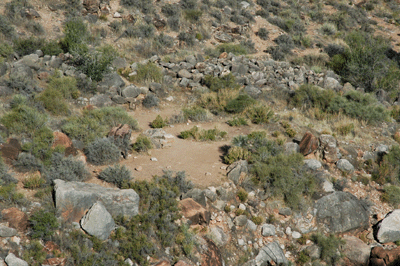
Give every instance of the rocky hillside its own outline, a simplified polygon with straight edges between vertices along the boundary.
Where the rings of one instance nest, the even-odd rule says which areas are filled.
[[[212,266],[233,265],[398,265],[400,261],[400,173],[399,40],[400,6],[398,1],[278,1],[192,0],[170,1],[130,0],[6,0],[0,3],[0,265],[14,266],[27,265],[194,265]]]

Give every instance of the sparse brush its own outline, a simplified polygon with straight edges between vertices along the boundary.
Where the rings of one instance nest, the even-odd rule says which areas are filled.
[[[161,116],[159,114],[150,124],[151,127],[154,128],[162,128],[168,125],[168,121],[167,119],[163,120]]]
[[[146,152],[153,147],[151,140],[147,137],[143,135],[141,135],[137,137],[136,141],[133,145],[133,149],[138,152]]]
[[[130,181],[132,177],[131,178],[131,173],[125,166],[117,165],[113,165],[115,166],[110,166],[103,170],[98,176],[98,178],[105,181],[109,183],[113,183],[114,184],[120,188],[122,188],[124,184]]]
[[[245,118],[241,117],[235,117],[232,119],[227,121],[227,124],[230,126],[244,126],[248,125],[247,120]]]
[[[39,188],[47,182],[39,175],[37,174],[30,176],[23,181],[24,187],[24,188],[31,189],[35,189]]]
[[[183,139],[194,138],[192,139],[203,141],[213,141],[218,140],[222,138],[224,138],[227,133],[227,132],[216,129],[202,130],[200,131],[198,127],[194,126],[193,128],[189,130],[183,131],[180,133],[179,137]]]

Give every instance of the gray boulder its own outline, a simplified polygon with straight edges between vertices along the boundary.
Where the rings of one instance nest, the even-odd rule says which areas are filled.
[[[55,200],[56,207],[61,213],[61,215],[65,220],[78,222],[92,205],[98,201],[102,202],[109,213],[113,216],[124,215],[122,216],[132,217],[138,214],[139,208],[139,195],[132,189],[121,189],[105,188],[99,185],[80,182],[68,182],[59,179],[54,180]]]
[[[378,230],[377,231],[377,238],[380,243],[394,242],[400,240],[400,209],[397,209],[392,212],[386,215],[386,216],[377,226]]]
[[[192,78],[192,74],[187,70],[185,69],[181,69],[180,71],[179,69],[178,76],[178,77],[183,78],[190,79]]]
[[[212,239],[218,247],[219,247],[223,246],[227,244],[229,239],[229,235],[226,234],[223,229],[218,226],[211,226],[210,229],[209,233],[210,233]]]
[[[306,159],[305,161],[304,159],[305,166],[310,169],[312,170],[316,170],[322,167],[322,165],[318,160],[312,159]]]
[[[213,191],[209,189],[205,189],[204,192],[204,193],[207,198],[208,199],[212,202],[213,202],[217,199],[217,195],[216,192]]]
[[[332,163],[336,162],[338,159],[338,153],[337,142],[335,138],[331,135],[326,134],[322,134],[319,138],[320,142],[320,145],[322,149],[323,155],[323,157],[327,162]]]
[[[141,89],[133,85],[130,85],[128,86],[122,90],[122,96],[126,97],[130,97],[134,98],[138,97],[141,93]]]
[[[260,89],[255,87],[251,85],[249,85],[245,87],[244,90],[247,94],[253,98],[257,98],[261,93],[261,90]]]
[[[99,84],[99,86],[113,87],[120,88],[124,87],[125,86],[125,82],[123,80],[118,74],[118,73],[113,72],[115,73],[112,73],[105,75],[103,79]]]
[[[3,225],[0,225],[0,237],[11,237],[17,235],[17,230],[13,228],[8,227]]]
[[[333,233],[345,232],[356,229],[369,227],[369,212],[365,205],[353,195],[347,192],[335,192],[331,194],[323,197],[317,201],[315,205],[317,222],[326,226],[329,231]]]
[[[198,188],[195,188],[188,191],[188,192],[183,195],[182,194],[182,199],[188,198],[192,198],[194,200],[198,203],[205,207],[207,206],[207,199],[205,194],[202,190]]]
[[[222,43],[227,43],[232,42],[233,38],[229,35],[223,32],[217,32],[214,36],[214,38],[218,41]]]
[[[337,90],[341,89],[341,85],[340,85],[339,81],[338,81],[335,79],[331,77],[326,77],[324,81],[324,88],[327,89],[337,89]]]
[[[52,56],[50,60],[49,65],[51,68],[55,68],[56,69],[61,67],[63,63],[63,60],[61,58],[54,56]]]
[[[36,54],[29,54],[31,55],[27,55],[22,58],[23,63],[27,66],[33,69],[38,70],[39,70],[40,67],[39,62],[39,56]]]
[[[300,152],[300,148],[298,144],[293,142],[287,142],[289,143],[285,143],[284,150],[285,148],[285,154],[288,155],[292,154],[293,153],[298,153]]]
[[[288,260],[287,260],[283,251],[277,242],[272,242],[261,248],[257,256],[253,259],[244,264],[244,266],[264,266],[271,265],[271,261],[272,261],[276,264],[273,265],[285,265],[285,266],[289,264]]]
[[[338,169],[344,172],[345,172],[349,173],[354,171],[354,166],[346,159],[339,159],[341,160],[337,161],[336,165]]]
[[[80,223],[83,230],[89,234],[98,238],[101,240],[106,240],[109,236],[111,232],[115,227],[115,223],[111,215],[104,206],[101,202],[96,202],[89,210],[81,220]]]
[[[9,266],[29,266],[27,262],[17,257],[12,253],[9,253],[5,259],[6,264]]]
[[[248,219],[246,225],[246,227],[248,230],[253,232],[257,230],[257,225],[252,221]]]
[[[248,220],[246,216],[247,215],[241,215],[237,216],[234,220],[235,225],[238,226],[242,226],[246,225]]]
[[[228,173],[227,174],[229,179],[233,181],[235,185],[239,184],[241,174],[243,173],[246,174],[248,173],[248,164],[246,160],[242,160],[235,162],[228,167],[227,169]]]
[[[128,63],[127,65],[126,59],[121,57],[119,57],[115,58],[112,62],[112,66],[116,68],[117,69],[123,68],[127,67]]]
[[[276,233],[275,226],[271,224],[263,224],[261,228],[262,237],[263,236],[274,236]]]
[[[104,94],[99,94],[90,98],[89,101],[90,104],[97,107],[104,107],[113,105],[113,102],[110,97]]]
[[[343,250],[343,254],[345,258],[346,258],[355,265],[368,265],[371,251],[371,247],[358,238],[354,236],[344,236],[343,239],[345,243]]]

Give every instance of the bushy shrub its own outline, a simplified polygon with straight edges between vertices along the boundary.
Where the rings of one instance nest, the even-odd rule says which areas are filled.
[[[28,0],[11,0],[10,2],[6,3],[4,13],[11,19],[16,20],[20,18],[21,18],[21,11],[26,8],[33,8],[33,7],[29,2]]]
[[[0,186],[8,185],[12,183],[15,184],[19,183],[18,182],[18,180],[13,177],[13,175],[8,172],[8,168],[6,164],[4,162],[2,158],[0,156]]]
[[[4,185],[4,184],[0,186],[0,203],[9,204],[21,204],[27,201],[26,200],[24,197],[24,194],[20,193],[16,191],[16,184],[13,182],[11,182],[6,185]]]
[[[273,116],[274,115],[273,111],[268,108],[268,107],[260,105],[261,106],[251,106],[246,109],[246,114],[247,118],[249,118],[252,123],[257,124],[268,123]]]
[[[227,121],[227,124],[230,126],[244,126],[248,125],[247,120],[245,118],[241,117],[234,117],[234,118]]]
[[[229,164],[231,164],[239,160],[249,160],[251,156],[251,154],[246,148],[234,146],[229,149],[227,154],[224,157],[224,163]]]
[[[269,31],[265,28],[261,27],[263,28],[259,28],[258,33],[258,37],[260,37],[260,39],[264,40],[268,40],[269,38]]]
[[[230,73],[229,74],[222,77],[215,77],[211,75],[207,75],[202,79],[203,84],[207,86],[210,90],[215,91],[217,92],[222,90],[223,89],[238,89],[239,85],[236,81],[236,79],[234,75]]]
[[[236,98],[228,102],[226,106],[225,105],[225,110],[230,113],[241,113],[248,107],[256,103],[256,100],[255,100],[248,95],[246,94],[241,94]]]
[[[29,172],[42,171],[43,167],[43,164],[33,155],[29,153],[24,152],[19,155],[17,160],[13,164],[14,168],[19,172],[24,172],[22,173]]]
[[[26,246],[25,246],[22,258],[28,263],[30,263],[27,265],[41,265],[46,259],[47,254],[43,247],[43,246],[39,241],[35,240],[36,241],[32,241]]]
[[[180,29],[180,20],[179,16],[175,16],[177,15],[173,16],[172,16],[167,19],[168,26],[172,29],[171,30],[175,31],[179,31]]]
[[[46,180],[50,183],[52,181],[56,179],[60,179],[66,181],[86,181],[90,176],[89,172],[87,171],[83,162],[75,160],[72,156],[66,157],[62,154],[54,153],[51,160],[51,165],[45,172],[45,176]],[[89,155],[88,160],[89,162]]]
[[[145,108],[150,108],[155,107],[159,105],[159,101],[158,97],[153,94],[149,94],[143,99],[142,104]]]
[[[161,12],[168,17],[171,17],[177,14],[179,14],[180,10],[179,6],[175,4],[171,4],[167,3],[161,7]]]
[[[202,130],[200,131],[198,127],[194,126],[192,129],[184,131],[181,132],[179,136],[180,138],[185,139],[192,138],[196,140],[207,141],[215,141],[215,140],[223,138],[227,133],[228,132],[222,131],[217,130],[219,129]]]
[[[99,138],[94,141],[88,145],[85,149],[85,154],[87,158],[87,161],[95,165],[99,165],[110,164],[118,162],[120,158],[121,154],[120,150],[113,142],[113,141],[108,138]]]
[[[35,109],[26,105],[19,105],[14,107],[11,111],[5,114],[1,119],[1,123],[8,129],[10,134],[20,134],[25,133],[29,135],[33,134],[37,130],[43,127],[47,120],[47,116],[41,113]]]
[[[161,82],[162,80],[162,73],[159,67],[155,64],[151,62],[146,63],[148,64],[137,64],[137,75],[134,75],[131,81],[142,83],[157,82]]]
[[[0,14],[0,31],[6,38],[10,39],[14,37],[16,33],[14,28],[8,19],[4,16]]]
[[[151,127],[154,128],[162,128],[168,125],[168,121],[167,119],[163,120],[161,116],[159,114],[150,124]]]
[[[141,135],[137,137],[136,141],[133,145],[133,149],[138,152],[146,152],[153,147],[151,140],[146,136],[142,135]]]
[[[248,196],[248,195],[247,191],[242,188],[241,187],[237,193],[237,196],[241,202],[245,202],[247,200]]]
[[[320,233],[316,234],[312,235],[312,241],[318,245],[321,250],[320,257],[322,259],[327,263],[330,265],[336,265],[339,260],[341,257],[340,253],[338,253],[342,245],[346,243],[339,237],[336,237],[336,236],[332,234],[328,236],[327,237]]]
[[[130,116],[124,109],[117,107],[105,107],[91,110],[84,110],[81,116],[74,116],[70,117],[67,121],[62,127],[62,131],[66,134],[72,139],[77,139],[82,141],[87,144],[98,138],[104,137],[108,133],[111,128],[116,126],[119,124],[128,124],[132,130],[138,130],[138,125],[137,121]]]
[[[155,28],[153,25],[145,24],[140,24],[142,25],[134,26],[126,29],[128,30],[125,31],[127,37],[136,38],[150,38],[154,36]]]
[[[335,34],[337,30],[336,31],[336,26],[334,24],[330,23],[325,23],[321,26],[320,31],[323,33],[321,34],[328,35],[333,35]]]
[[[180,32],[178,36],[178,40],[181,42],[182,42],[188,46],[194,46],[195,42],[195,35],[191,33],[184,32]]]
[[[397,208],[400,203],[400,187],[392,185],[385,187],[384,190],[383,194],[381,196],[381,200],[388,203],[395,208]]]
[[[31,234],[32,238],[39,238],[44,240],[48,240],[54,233],[54,230],[58,228],[59,225],[55,216],[54,213],[46,211],[42,209],[36,212],[30,217],[29,221],[31,225],[31,230],[32,230]]]
[[[140,10],[145,14],[149,13],[153,8],[152,5],[152,1],[148,0],[121,0],[120,2],[122,6],[132,7],[136,8]]]
[[[189,9],[185,9],[187,10],[184,10],[185,19],[192,23],[194,23],[198,22],[201,17],[203,13],[201,10]]]
[[[174,39],[170,36],[169,35],[165,35],[162,33],[160,34],[154,38],[155,43],[157,48],[158,49],[162,51],[166,48],[169,48],[173,47],[174,43]]]
[[[85,44],[89,35],[89,33],[86,25],[83,20],[78,18],[74,18],[66,22],[65,26],[64,27],[64,35],[65,35],[61,42],[61,45],[66,52],[75,53],[77,49],[87,50],[87,48]]]
[[[66,103],[62,94],[59,90],[52,88],[46,88],[36,99],[42,103],[46,110],[50,112],[51,114],[56,116],[61,115],[67,115],[69,110],[67,103]]]
[[[63,52],[60,45],[57,41],[52,40],[48,40],[41,49],[45,56],[46,55],[54,55],[56,56]]]
[[[222,44],[217,46],[216,50],[217,50],[219,54],[224,52],[228,53],[232,53],[236,55],[244,55],[248,53],[247,49],[240,44],[236,44],[226,43],[227,44]]]
[[[35,35],[41,35],[45,33],[45,29],[44,28],[39,22],[34,21],[30,21],[25,24],[26,31],[27,30],[31,32]]]
[[[72,98],[73,99],[77,99],[79,96],[79,91],[77,88],[77,80],[73,77],[60,76],[56,74],[52,76],[49,78],[48,88],[54,89],[60,92],[61,93],[63,98],[68,99]]]
[[[99,179],[106,181],[106,182],[115,184],[117,187],[122,188],[123,185],[131,180],[131,173],[125,166],[117,165],[113,165],[115,166],[110,166],[103,170],[98,176]]]
[[[21,56],[28,55],[33,53],[37,50],[41,50],[44,46],[45,44],[45,40],[39,38],[31,37],[26,39],[18,38],[20,39],[15,39],[13,42],[14,51],[18,53]]]
[[[36,174],[35,174],[28,177],[23,181],[24,187],[24,188],[31,189],[35,189],[39,188],[45,184],[46,182],[40,175]]]
[[[279,35],[278,37],[274,39],[274,42],[277,43],[282,51],[282,52],[287,53],[289,53],[291,49],[295,48],[293,40],[291,36],[286,34],[282,34],[284,35]]]
[[[194,106],[194,107],[182,109],[184,120],[190,120],[194,122],[200,122],[209,120],[209,113],[204,109],[200,107]]]

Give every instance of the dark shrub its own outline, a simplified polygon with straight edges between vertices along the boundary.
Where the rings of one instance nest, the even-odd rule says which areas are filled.
[[[48,111],[53,115],[57,116],[58,115],[67,115],[69,110],[68,106],[64,99],[62,94],[59,90],[52,88],[48,88],[42,92],[36,99],[41,102],[46,109]]]
[[[246,108],[252,105],[257,101],[255,100],[246,94],[241,94],[243,95],[240,95],[236,98],[228,102],[225,108],[226,111],[230,113],[239,113],[243,112]]]
[[[322,259],[330,265],[336,265],[340,259],[341,257],[340,253],[338,253],[338,251],[343,244],[345,243],[340,237],[336,237],[336,236],[332,234],[328,236],[327,237],[320,233],[319,233],[312,235],[311,240],[318,245],[321,250],[320,257]]]
[[[124,185],[122,184],[129,182],[131,179],[131,173],[125,166],[115,165],[114,166],[110,166],[103,170],[98,176],[98,178],[107,182],[112,183],[119,187],[120,188]]]
[[[219,91],[223,89],[237,89],[240,87],[238,83],[237,84],[236,79],[234,75],[230,73],[231,74],[226,75],[222,77],[215,77],[211,75],[207,75],[202,79],[203,84],[207,86],[210,90],[218,92]]]
[[[19,181],[12,176],[8,171],[8,167],[7,166],[4,162],[2,158],[0,158],[0,186],[8,185],[11,183],[17,184],[18,182]]]
[[[182,32],[180,33],[179,33],[178,37],[179,41],[183,42],[187,45],[189,46],[193,46],[195,43],[195,35],[191,33]]]
[[[153,94],[149,94],[143,99],[142,103],[145,108],[150,108],[158,106],[159,102],[159,99]]]
[[[141,135],[137,137],[136,141],[133,145],[133,149],[138,152],[146,152],[153,147],[151,140],[146,136],[142,135]]]
[[[172,16],[167,19],[168,26],[172,29],[171,30],[175,31],[179,31],[180,27],[180,20],[179,16]]]
[[[154,128],[162,128],[168,125],[168,120],[166,119],[164,120],[159,114],[150,124],[151,127]]]
[[[84,45],[89,35],[88,30],[86,25],[82,20],[78,18],[75,18],[68,21],[67,22],[64,27],[64,32],[65,36],[63,40],[61,42],[62,46],[65,51],[74,52],[75,50],[75,54],[78,48],[83,50],[87,50],[87,47]],[[78,47],[81,46],[80,48]]]
[[[75,160],[72,156],[66,157],[62,154],[54,153],[51,162],[51,166],[46,170],[45,175],[48,182],[50,182],[56,179],[60,179],[66,181],[83,181],[87,180],[90,176],[89,172],[87,171],[83,162]]]
[[[345,53],[345,48],[339,44],[331,43],[332,44],[327,44],[329,45],[325,47],[325,51],[330,57],[334,57],[336,55],[341,55]]]
[[[207,110],[204,109],[196,106],[191,108],[186,108],[182,109],[183,115],[185,120],[190,120],[194,122],[208,121],[209,117]]]
[[[21,56],[28,55],[33,53],[37,50],[42,50],[42,49],[45,45],[45,41],[46,40],[33,37],[29,37],[31,38],[23,39],[19,38],[14,40],[14,51],[18,53]]]
[[[60,45],[57,41],[52,40],[48,40],[41,49],[45,56],[46,55],[54,55],[56,56],[63,52]]]
[[[260,28],[258,31],[258,35],[260,38],[260,39],[264,40],[268,40],[269,36],[269,31],[265,28]]]
[[[113,142],[113,141],[107,138],[100,138],[102,139],[97,139],[93,142],[89,144],[85,150],[85,154],[88,162],[97,165],[112,164],[118,162],[120,158],[121,154],[120,150]]]
[[[22,134],[20,133],[32,134],[38,129],[43,127],[47,120],[47,116],[39,112],[35,109],[31,107],[24,105],[19,105],[14,107],[11,111],[5,114],[1,119],[1,123],[8,129],[11,134]]]
[[[50,237],[54,234],[54,230],[58,228],[58,223],[54,213],[43,210],[39,210],[32,215],[29,220],[31,224],[31,230],[32,230],[31,234],[32,238],[40,238],[44,240],[49,240]]]
[[[0,31],[6,38],[10,39],[14,37],[16,33],[14,28],[10,22],[5,16],[1,15],[0,16]]]
[[[293,40],[291,36],[286,34],[285,34],[278,36],[275,40],[274,38],[274,42],[277,43],[283,52],[286,53],[291,52],[289,51],[295,47],[294,44]]]
[[[178,5],[174,4],[170,4],[168,3],[164,5],[163,5],[161,9],[161,12],[168,17],[173,17],[171,16],[178,15],[180,13],[180,9]]]

